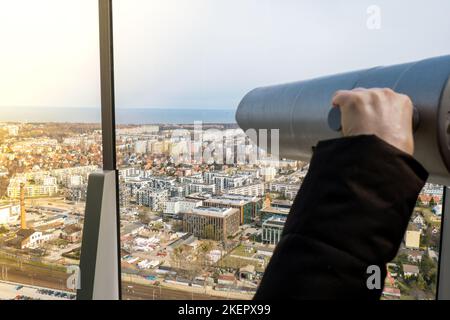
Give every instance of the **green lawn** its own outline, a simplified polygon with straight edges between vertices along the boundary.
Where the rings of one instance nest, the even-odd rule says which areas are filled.
[[[246,247],[242,245],[240,245],[234,249],[231,253],[231,255],[235,255],[247,257],[253,257],[253,256],[256,252],[255,250],[251,250],[253,251],[251,252],[246,251]]]

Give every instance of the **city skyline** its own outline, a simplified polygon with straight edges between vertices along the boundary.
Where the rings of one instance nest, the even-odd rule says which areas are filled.
[[[204,125],[200,147],[203,157],[195,157],[183,148],[191,143],[192,125],[179,126],[169,125],[127,126],[117,129],[118,200],[120,209],[120,235],[123,299],[190,299],[194,298],[205,299],[251,299],[278,242],[294,199],[308,172],[308,163],[292,160],[274,161],[266,156],[252,161],[255,145],[244,145],[248,158],[244,161],[221,162],[219,147],[223,149],[222,160],[233,159],[227,156],[243,147],[239,142],[244,133],[237,129],[228,130],[229,125]],[[0,124],[0,299],[75,299],[73,288],[66,284],[68,269],[79,265],[89,175],[102,167],[102,143],[98,125],[53,123],[39,124]],[[443,186],[427,184],[420,194],[397,257],[389,265],[389,281],[384,290],[383,299],[433,299],[436,292],[440,239]],[[213,159],[204,156],[212,144],[218,156]],[[182,127],[186,134],[173,136],[173,132]],[[234,142],[233,147],[223,143],[225,137]],[[139,283],[139,292],[133,289]]]

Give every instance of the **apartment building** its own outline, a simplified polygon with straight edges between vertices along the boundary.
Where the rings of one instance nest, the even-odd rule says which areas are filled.
[[[218,240],[216,241],[224,240],[228,237],[234,235],[239,230],[240,220],[240,214],[239,210],[235,208],[215,207],[202,206],[193,209],[192,212],[185,213],[183,217],[183,226],[184,232],[192,233],[195,236],[200,238]]]
[[[240,214],[240,224],[249,224],[253,222],[258,214],[262,206],[262,202],[261,198],[248,196],[239,195],[231,194],[224,194],[224,195],[211,198],[204,201],[204,206],[235,208],[239,210]]]
[[[280,241],[283,229],[286,222],[286,218],[274,217],[272,217],[262,223],[262,241],[266,244],[277,245]]]

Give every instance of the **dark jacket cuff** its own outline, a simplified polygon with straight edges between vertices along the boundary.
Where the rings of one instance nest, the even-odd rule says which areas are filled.
[[[413,157],[387,143],[374,135],[363,135],[323,141],[318,144],[310,164],[309,172],[294,203],[284,230],[284,234],[297,233],[324,243],[346,252],[363,261],[372,264],[386,263],[394,258],[401,242],[419,193],[426,181],[428,173]]]

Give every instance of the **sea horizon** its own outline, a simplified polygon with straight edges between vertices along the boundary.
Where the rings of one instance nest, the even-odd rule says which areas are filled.
[[[166,108],[156,107],[154,108],[116,108],[116,124],[121,125],[167,124],[192,124],[196,121],[201,121],[205,123],[226,123],[224,124],[236,123],[235,118],[235,109],[181,108]],[[48,122],[59,123],[100,123],[101,117],[101,108],[84,107],[0,107],[3,111],[0,115],[0,122],[42,123]]]

